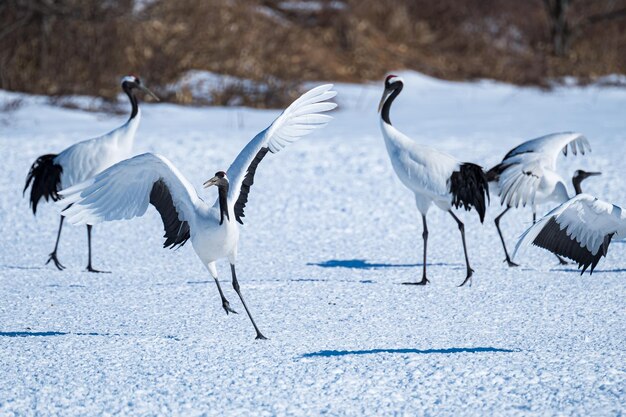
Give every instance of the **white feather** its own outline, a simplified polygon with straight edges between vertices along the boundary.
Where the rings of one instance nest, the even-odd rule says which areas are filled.
[[[228,199],[232,206],[238,198],[246,172],[252,161],[262,147],[268,147],[271,153],[276,153],[291,143],[296,141],[317,129],[324,127],[333,118],[328,115],[318,114],[336,108],[337,104],[325,101],[334,98],[337,93],[332,90],[333,84],[325,84],[312,89],[293,102],[270,126],[255,136],[237,156],[227,171],[230,184]]]
[[[56,203],[64,209],[70,201],[73,205],[61,212],[71,224],[92,224],[114,220],[129,219],[143,215],[149,206],[150,194],[154,183],[160,179],[164,181],[172,195],[172,199],[181,220],[188,221],[191,225],[195,223],[197,211],[206,211],[208,207],[198,196],[196,190],[169,160],[162,156],[146,153],[121,162],[105,170],[94,178],[60,192],[65,198]]]
[[[401,182],[412,191],[441,206],[450,207],[451,198],[447,182],[453,172],[459,169],[459,161],[450,155],[432,148],[422,145],[412,140],[391,125],[386,123],[381,119],[381,129],[393,168]]]
[[[562,203],[568,199],[564,179],[556,172],[558,155],[566,149],[570,149],[575,156],[579,151],[583,154],[591,150],[588,140],[581,133],[565,132],[551,134],[525,142],[510,151],[502,162],[507,167],[500,175],[498,186],[502,204],[514,207],[540,204],[552,201]]]

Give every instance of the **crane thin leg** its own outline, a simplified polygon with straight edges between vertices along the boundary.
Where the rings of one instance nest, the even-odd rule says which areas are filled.
[[[252,317],[248,308],[242,296],[240,291],[240,287],[236,276],[235,265],[230,263],[231,268],[232,278],[232,284],[234,289],[238,295],[245,309],[247,314],[251,321],[257,334],[255,339],[266,340],[268,339],[261,333]]]
[[[92,267],[92,254],[91,239],[91,235],[92,225],[87,225],[88,247],[88,264],[86,270],[90,272],[97,273],[111,273],[108,271],[103,271],[97,270]]]
[[[423,231],[422,235],[423,239],[423,273],[422,280],[418,282],[406,282],[402,284],[406,285],[425,285],[430,282],[426,277],[427,251],[428,230],[427,225],[426,216],[422,214],[423,227]]]
[[[503,235],[500,228],[500,220],[504,215],[510,208],[511,207],[507,207],[503,212],[496,217],[494,221],[504,250],[506,259],[505,260],[508,264],[509,267],[515,267],[520,266],[516,263],[512,262],[508,253]]]
[[[55,246],[53,252],[50,253],[46,265],[52,261],[59,271],[60,270],[64,270],[65,268],[59,261],[57,257],[57,253],[58,245],[60,240],[61,232],[64,220],[64,216],[60,216],[60,221]]]
[[[450,209],[449,212],[451,216],[452,216],[457,223],[461,234],[464,251],[465,258],[467,271],[467,275],[464,281],[458,286],[463,286],[469,279],[470,281],[474,271],[470,266],[467,250],[466,241],[465,236],[464,225]],[[471,286],[471,280],[470,283]]]
[[[228,316],[229,313],[238,314],[235,310],[231,308],[229,303],[227,299],[225,297],[222,289],[218,279],[217,277],[214,277],[214,279],[218,289],[222,303],[222,306]]]
[[[570,263],[566,260],[560,256],[555,254],[561,266],[562,265],[569,265]]]

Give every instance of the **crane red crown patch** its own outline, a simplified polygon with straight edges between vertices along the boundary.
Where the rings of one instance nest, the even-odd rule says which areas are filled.
[[[385,80],[386,83],[389,82],[390,79],[393,78],[397,77],[397,75],[391,74],[387,76]]]

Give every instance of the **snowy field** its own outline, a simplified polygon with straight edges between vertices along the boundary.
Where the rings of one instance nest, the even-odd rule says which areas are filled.
[[[94,267],[112,271],[111,275],[84,273],[87,260],[85,227],[64,227],[58,257],[68,268],[63,273],[44,263],[53,247],[59,218],[52,204],[42,205],[35,219],[21,193],[27,171],[37,155],[59,151],[78,140],[104,133],[127,118],[52,107],[44,99],[0,92],[0,104],[22,97],[22,107],[0,114],[0,148],[3,164],[0,180],[0,410],[1,416],[44,415],[391,415],[559,415],[614,416],[626,414],[626,244],[616,241],[593,275],[580,276],[574,266],[558,267],[554,256],[532,247],[516,258],[523,266],[508,270],[492,220],[501,210],[495,197],[483,226],[475,212],[459,212],[466,225],[470,260],[475,271],[472,287],[456,288],[466,276],[459,232],[450,216],[434,208],[429,214],[429,287],[402,286],[401,282],[421,279],[422,229],[412,196],[397,180],[388,160],[375,113],[383,82],[365,86],[340,85],[335,120],[325,129],[264,160],[257,171],[239,247],[238,273],[244,296],[268,341],[254,341],[254,332],[232,288],[227,261],[219,263],[222,284],[233,307],[242,314],[225,316],[214,282],[195,255],[190,243],[176,251],[162,250],[162,225],[155,209],[139,220],[104,224],[94,229]],[[390,113],[395,126],[413,138],[489,168],[520,141],[556,131],[571,130],[585,132],[594,150],[589,156],[559,158],[564,176],[579,168],[604,172],[582,184],[585,191],[622,206],[626,205],[626,185],[623,180],[626,151],[626,89],[613,87],[562,88],[549,92],[489,82],[452,84],[405,72],[405,87]],[[143,119],[137,135],[136,152],[154,151],[169,157],[196,187],[229,164],[245,143],[274,119],[278,112],[231,108],[195,108],[158,104],[143,106]],[[506,214],[502,226],[510,249],[532,218],[529,209]],[[199,192],[213,202],[215,188]]]

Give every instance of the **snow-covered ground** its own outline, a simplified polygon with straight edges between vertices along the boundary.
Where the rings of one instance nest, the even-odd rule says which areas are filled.
[[[495,197],[483,226],[474,212],[460,214],[466,223],[470,259],[476,272],[472,287],[456,288],[464,277],[462,247],[456,224],[436,208],[429,213],[430,285],[423,288],[399,284],[421,278],[421,223],[412,198],[395,177],[384,148],[375,111],[383,83],[365,86],[337,85],[339,107],[331,126],[266,159],[260,166],[250,196],[239,249],[238,273],[245,297],[268,341],[257,341],[245,314],[225,316],[213,281],[188,244],[176,252],[162,249],[162,224],[154,209],[141,219],[107,224],[94,228],[95,267],[113,271],[110,275],[86,273],[86,228],[65,226],[58,255],[68,269],[61,272],[44,263],[54,244],[59,216],[52,205],[44,205],[35,219],[21,193],[28,167],[38,155],[59,151],[78,140],[98,135],[120,124],[126,117],[55,108],[39,98],[0,92],[0,104],[21,97],[22,107],[0,115],[0,232],[0,415],[339,415],[620,415],[626,413],[626,244],[616,241],[593,275],[580,276],[573,266],[559,267],[551,255],[534,247],[520,254],[518,269],[507,269],[492,219],[500,210]],[[626,89],[613,87],[563,88],[549,92],[488,82],[452,84],[405,72],[406,85],[390,114],[395,126],[415,139],[490,168],[519,141],[555,131],[574,130],[586,133],[594,149],[591,155],[559,159],[565,175],[579,168],[604,172],[582,184],[587,191],[617,204],[626,205],[626,186],[622,178],[626,149]],[[168,156],[196,186],[230,163],[242,146],[279,113],[238,108],[195,108],[145,104],[136,142],[136,152],[152,151]],[[506,215],[502,224],[510,249],[531,219],[529,210]],[[244,313],[230,283],[227,262],[218,265],[231,306]],[[215,189],[200,191],[208,199],[215,199]]]

